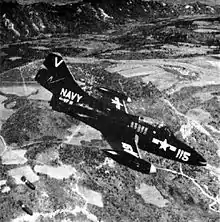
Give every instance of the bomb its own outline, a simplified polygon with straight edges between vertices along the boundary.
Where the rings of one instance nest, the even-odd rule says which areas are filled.
[[[25,176],[22,176],[21,178],[21,182],[22,180],[25,184],[26,185],[31,189],[34,190],[36,189],[35,185],[28,180],[27,179]]]
[[[20,200],[19,199],[18,204],[22,209],[24,211],[28,214],[32,216],[33,215],[33,211],[26,205]]]

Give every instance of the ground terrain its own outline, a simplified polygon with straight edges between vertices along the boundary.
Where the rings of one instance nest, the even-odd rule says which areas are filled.
[[[147,221],[218,222],[220,218],[220,67],[219,35],[220,31],[218,8],[204,12],[205,6],[199,5],[201,9],[192,4],[194,11],[182,11],[188,8],[184,5],[175,11],[181,15],[166,14],[166,19],[156,18],[151,20],[131,19],[117,24],[109,23],[102,28],[87,32],[82,28],[80,33],[69,32],[71,28],[64,19],[60,22],[65,33],[53,34],[49,28],[40,35],[29,22],[25,30],[15,29],[19,32],[19,36],[2,24],[3,35],[1,47],[0,100],[0,135],[0,221],[27,222],[36,221],[48,222],[61,221]],[[95,86],[105,86],[128,94],[133,99],[128,108],[130,113],[148,117],[149,122],[162,122],[169,126],[178,138],[182,140],[203,155],[208,162],[207,168],[202,168],[184,165],[141,151],[142,157],[157,166],[158,172],[154,175],[144,175],[120,165],[103,155],[102,149],[108,145],[99,132],[64,114],[52,111],[48,104],[51,94],[35,82],[34,78],[46,55],[52,51],[60,52],[77,81],[93,96],[99,96]],[[37,190],[31,191],[19,178],[24,175],[35,184]],[[33,216],[28,216],[17,203],[20,199],[34,211]],[[107,7],[103,9],[107,15],[114,16]],[[155,15],[162,5],[155,3]],[[15,18],[9,18],[15,28],[17,24]],[[40,21],[35,18],[35,25],[40,29]],[[33,12],[39,11],[40,5],[35,8],[31,5]],[[104,21],[99,17],[99,26]],[[56,21],[57,17],[53,17],[50,21]],[[96,25],[96,20],[88,20]],[[10,17],[6,9],[6,18]],[[154,8],[149,10],[154,15]],[[40,11],[43,15],[46,11]],[[30,34],[26,36],[28,30]]]

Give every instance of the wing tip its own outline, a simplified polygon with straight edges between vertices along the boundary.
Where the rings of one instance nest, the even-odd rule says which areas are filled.
[[[127,97],[127,102],[129,103],[133,102],[132,101],[130,97]]]
[[[156,168],[153,164],[151,164],[149,173],[151,174],[152,173],[156,173],[157,169]]]
[[[52,52],[49,54],[61,57],[63,56],[58,52]]]

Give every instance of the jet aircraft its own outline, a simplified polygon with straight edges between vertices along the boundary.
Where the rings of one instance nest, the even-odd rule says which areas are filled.
[[[157,126],[150,124],[142,117],[133,115],[128,113],[127,104],[131,99],[125,94],[103,87],[96,88],[102,95],[101,99],[92,96],[82,89],[76,81],[66,65],[62,57],[59,53],[50,53],[45,59],[42,66],[36,75],[35,80],[52,93],[52,97],[49,103],[53,110],[65,113],[87,124],[100,131],[107,142],[108,142],[112,149],[103,150],[107,155],[116,161],[134,170],[147,174],[156,172],[156,167],[152,164],[142,159],[139,150],[140,149],[156,155],[176,161],[197,166],[206,166],[206,161],[199,153],[183,142],[177,139],[167,126]]]

